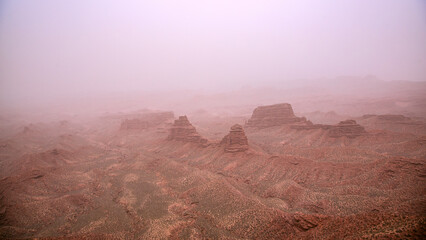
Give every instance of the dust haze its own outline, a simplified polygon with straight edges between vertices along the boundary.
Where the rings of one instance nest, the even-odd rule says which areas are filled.
[[[0,238],[101,239],[287,239],[398,238],[417,239],[425,236],[426,170],[426,2],[419,0],[351,0],[189,1],[109,1],[3,0],[0,6]]]
[[[127,1],[123,2],[105,1],[77,2],[53,1],[2,1],[0,26],[1,108],[10,110],[19,107],[43,107],[64,102],[88,101],[93,104],[115,97],[121,99],[143,98],[154,93],[166,95],[170,92],[192,90],[191,95],[232,92],[247,88],[267,87],[277,89],[306,88],[325,88],[336,94],[340,93],[340,88],[334,89],[336,82],[344,87],[345,82],[336,78],[343,76],[357,77],[352,80],[356,85],[364,85],[371,95],[380,90],[380,86],[371,86],[361,80],[366,76],[373,76],[382,81],[424,81],[426,74],[426,4],[421,1],[328,1],[318,3],[311,1],[270,1],[263,3],[256,1],[218,1],[210,2],[188,1]],[[362,94],[364,90],[351,92],[349,85],[346,91],[353,95]],[[142,107],[152,107],[144,102]],[[170,96],[169,102],[175,102]]]

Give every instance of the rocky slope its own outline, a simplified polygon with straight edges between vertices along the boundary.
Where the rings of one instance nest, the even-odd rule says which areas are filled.
[[[51,124],[40,126],[41,131],[0,139],[0,239],[264,239],[424,239],[426,230],[424,211],[426,204],[426,158],[425,137],[412,134],[372,130],[355,138],[347,137],[330,137],[327,129],[320,128],[303,131],[291,128],[289,124],[259,129],[233,126],[220,145],[219,137],[209,145],[197,144],[203,139],[185,116],[176,120],[169,133],[152,128],[129,133],[117,130],[120,122],[100,119],[82,128],[71,122],[68,127]],[[206,126],[196,125],[212,134],[223,127],[223,119],[210,120]],[[250,141],[249,151],[228,153],[225,149],[244,150],[247,145],[247,137]],[[220,136],[227,134],[232,119]],[[355,127],[355,122],[348,122],[341,125]]]

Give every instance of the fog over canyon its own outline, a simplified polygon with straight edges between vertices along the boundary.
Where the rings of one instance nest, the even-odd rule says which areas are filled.
[[[113,1],[4,0],[0,2],[0,239],[426,239],[426,2],[419,0],[345,0],[197,1],[193,0]]]

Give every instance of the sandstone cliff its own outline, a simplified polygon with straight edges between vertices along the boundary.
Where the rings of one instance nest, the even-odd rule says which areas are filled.
[[[255,109],[251,117],[246,124],[247,127],[252,127],[263,128],[291,124],[306,121],[306,118],[300,118],[295,116],[292,108],[290,104],[286,103],[281,103],[283,104],[279,104],[264,106],[260,106]]]

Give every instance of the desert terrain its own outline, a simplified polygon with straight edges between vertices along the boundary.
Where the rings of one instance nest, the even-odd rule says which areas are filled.
[[[426,187],[426,128],[425,115],[418,106],[424,106],[424,96],[410,92],[406,105],[387,104],[388,108],[383,107],[384,102],[397,103],[401,101],[395,93],[392,97],[370,100],[370,104],[360,104],[358,99],[333,101],[333,96],[323,95],[316,105],[299,94],[294,104],[271,92],[267,97],[246,97],[254,91],[243,90],[216,96],[191,96],[163,110],[146,108],[135,110],[118,105],[115,109],[87,116],[83,114],[53,114],[57,119],[34,120],[24,115],[3,115],[1,119],[0,166],[0,239],[298,239],[421,239],[425,237]],[[349,104],[354,107],[341,112]],[[256,105],[255,101],[270,103]],[[232,97],[232,104],[224,105]]]
[[[206,239],[231,240],[266,239],[291,240],[426,239],[426,0],[211,0],[127,0],[123,1],[89,0],[0,0],[0,239],[75,240],[109,240]]]

